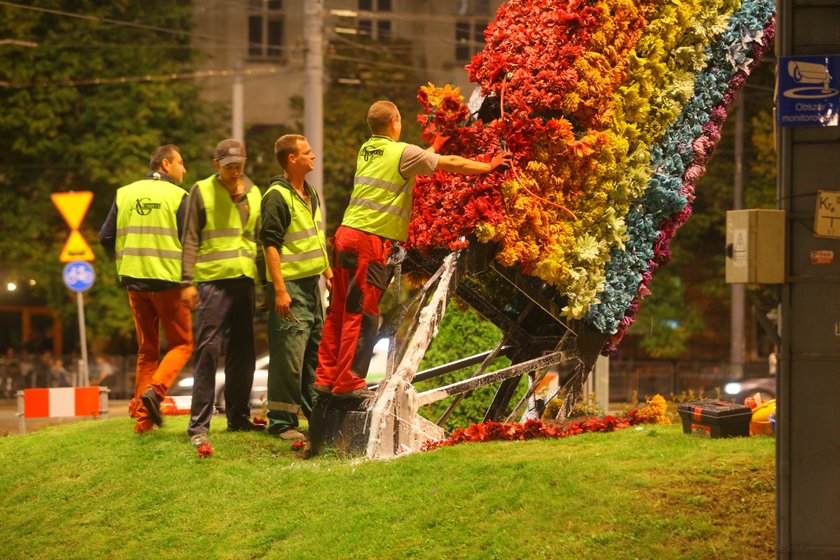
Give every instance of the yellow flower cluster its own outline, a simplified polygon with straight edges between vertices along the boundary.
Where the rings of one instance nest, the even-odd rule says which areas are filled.
[[[576,139],[570,120],[564,117],[553,120],[552,135],[536,141],[533,160],[503,187],[507,221],[492,228],[484,228],[482,237],[503,243],[497,259],[505,266],[519,265],[523,270],[556,286],[569,300],[562,313],[573,319],[582,318],[603,288],[605,265],[613,248],[624,249],[625,218],[632,202],[643,193],[651,176],[649,147],[659,141],[692,94],[695,73],[705,64],[703,47],[720,31],[737,3],[726,1],[721,4],[697,0],[638,3],[627,0],[606,0],[595,5],[603,9],[602,26],[592,37],[588,52],[574,64],[579,77],[576,87],[565,96],[561,105],[564,114],[587,126],[586,134]],[[573,211],[576,221],[560,208],[535,202],[529,191]]]
[[[646,420],[647,423],[670,424],[671,421],[668,415],[668,407],[666,399],[658,394],[648,401],[647,406],[638,410],[638,416]]]

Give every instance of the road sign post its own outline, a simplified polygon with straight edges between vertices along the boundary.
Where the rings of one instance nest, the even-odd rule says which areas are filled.
[[[88,358],[87,353],[85,319],[83,299],[82,293],[87,290],[93,285],[95,278],[95,273],[93,268],[88,262],[82,261],[77,261],[66,264],[63,271],[63,279],[66,286],[76,293],[81,355],[79,363],[79,386],[89,386]]]
[[[82,293],[91,287],[95,278],[94,270],[86,261],[94,260],[95,256],[84,238],[78,230],[93,197],[93,193],[89,191],[80,191],[76,192],[52,193],[51,199],[71,229],[70,235],[59,257],[60,262],[69,263],[64,267],[63,276],[65,285],[76,293],[78,319],[79,323],[80,346],[81,358],[78,365],[78,384],[82,386],[89,386],[89,378],[83,298]]]
[[[71,229],[71,232],[60,256],[60,262],[87,261],[93,261],[95,257],[90,247],[78,230],[93,198],[93,193],[89,191],[78,191],[72,192],[52,193],[51,199],[60,212]]]

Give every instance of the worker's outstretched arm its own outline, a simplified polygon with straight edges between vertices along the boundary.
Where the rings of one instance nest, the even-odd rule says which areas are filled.
[[[490,162],[480,162],[468,159],[455,155],[441,155],[437,168],[441,170],[466,175],[472,175],[488,173],[500,167],[507,167],[511,164],[512,156],[509,152],[502,152],[493,157]]]

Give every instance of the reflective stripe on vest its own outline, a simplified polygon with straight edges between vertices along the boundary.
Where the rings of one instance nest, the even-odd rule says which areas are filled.
[[[310,190],[314,196],[312,203],[315,207],[314,217],[306,205],[291,188],[274,183],[265,194],[276,190],[283,198],[291,214],[291,221],[285,233],[283,245],[281,249],[281,270],[284,280],[295,280],[319,275],[326,270],[328,263],[326,248],[325,237],[322,227],[322,216],[316,192]],[[270,275],[266,270],[267,281],[272,281]]]
[[[373,136],[361,148],[358,155],[353,190],[348,208],[345,213],[341,224],[360,230],[398,241],[406,241],[412,206],[412,199],[414,179],[407,180],[400,175],[399,169],[400,159],[407,144],[393,141],[387,137]]]
[[[182,200],[188,194],[182,188],[164,180],[144,179],[118,189],[116,197],[117,215],[116,242],[116,267],[119,276],[140,279],[151,279],[180,282],[182,251],[177,225],[177,213]]]
[[[204,205],[206,221],[201,233],[201,240],[197,254],[194,272],[194,281],[201,282],[242,277],[256,278],[256,251],[255,230],[260,211],[260,195],[258,187],[251,187],[246,194],[249,209],[247,223],[243,226],[238,207],[232,200],[228,192],[214,175],[197,183]]]

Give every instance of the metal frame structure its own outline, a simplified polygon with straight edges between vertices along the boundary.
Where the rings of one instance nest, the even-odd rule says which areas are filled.
[[[560,314],[564,301],[552,287],[543,282],[492,262],[496,247],[475,242],[462,252],[427,255],[411,252],[395,268],[395,293],[399,293],[399,278],[413,272],[429,279],[410,301],[397,306],[386,316],[380,335],[392,339],[387,376],[376,388],[376,395],[367,401],[339,401],[324,399],[317,403],[310,435],[311,453],[318,453],[325,444],[332,444],[352,452],[361,452],[362,432],[368,436],[365,452],[370,457],[387,457],[418,449],[424,441],[443,437],[442,425],[466,396],[476,389],[487,385],[498,384],[496,393],[484,416],[485,421],[540,418],[546,402],[561,395],[565,397],[558,416],[563,417],[569,413],[583,390],[584,384],[607,338],[581,322],[567,322]],[[416,369],[452,296],[457,297],[499,328],[504,336],[492,350],[420,372]],[[558,366],[569,372],[566,384],[552,393],[543,401],[535,398],[536,389],[549,369]],[[455,396],[454,400],[435,424],[416,415],[418,407]],[[457,371],[465,372],[460,381],[418,393],[412,384]],[[502,354],[511,360],[511,366],[490,372],[485,369]],[[517,386],[526,375],[529,383],[524,396],[510,408]],[[397,343],[395,333],[407,324],[409,333]]]

